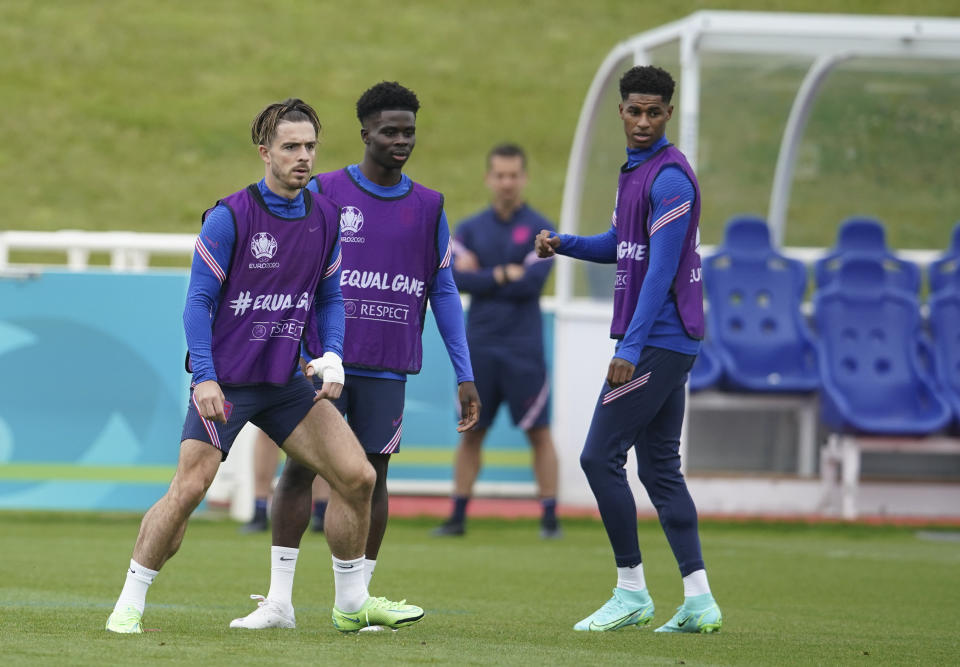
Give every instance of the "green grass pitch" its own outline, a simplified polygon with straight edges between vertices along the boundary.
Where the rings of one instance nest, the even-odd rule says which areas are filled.
[[[601,523],[590,520],[567,520],[562,541],[540,541],[534,521],[474,520],[465,539],[430,538],[433,519],[396,519],[391,522],[372,588],[375,594],[407,598],[427,610],[422,623],[396,633],[341,635],[331,627],[329,615],[333,592],[329,553],[321,535],[305,535],[295,589],[298,629],[255,632],[228,630],[228,621],[253,609],[250,593],[265,594],[268,586],[269,537],[241,535],[233,522],[194,519],[179,554],[165,566],[150,592],[144,626],[158,630],[139,636],[111,636],[102,628],[121,586],[140,517],[126,516],[0,512],[0,654],[5,665],[205,664],[534,664],[538,665],[677,664],[950,664],[960,655],[957,614],[960,609],[960,542],[950,530],[866,526],[706,522],[700,527],[712,586],[724,613],[724,629],[716,636],[656,635],[650,627],[603,634],[573,632],[571,625],[606,600],[615,581],[614,565]],[[682,598],[678,572],[657,522],[644,520],[639,523],[648,584],[657,605],[655,625],[666,621]]]

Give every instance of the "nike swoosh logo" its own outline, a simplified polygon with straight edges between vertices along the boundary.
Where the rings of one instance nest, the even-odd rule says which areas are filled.
[[[591,621],[590,626],[590,630],[602,631],[615,629],[627,624],[632,620],[634,620],[640,612],[640,609],[625,616],[605,624],[597,624],[595,621]]]
[[[355,623],[360,623],[361,621],[362,620],[358,617],[351,617],[344,615],[342,617],[343,619],[351,621]]]
[[[319,226],[315,227],[311,227],[309,228],[309,232],[314,232],[320,229],[321,227],[322,226]]]
[[[133,569],[129,569],[129,572],[136,574],[136,571]]]
[[[688,616],[677,622],[678,623],[678,627],[683,627],[692,617],[693,616]]]
[[[284,561],[292,561],[296,559],[294,558],[288,558],[280,556],[279,560]]]
[[[665,206],[669,205],[679,199],[682,195],[678,195],[670,199],[664,201],[663,204]]]

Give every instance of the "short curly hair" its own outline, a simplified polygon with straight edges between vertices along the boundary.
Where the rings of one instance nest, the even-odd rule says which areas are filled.
[[[635,66],[626,72],[619,81],[619,89],[622,100],[626,100],[631,93],[655,95],[660,95],[664,103],[670,103],[675,87],[674,78],[666,71],[656,66]]]
[[[356,104],[357,117],[363,123],[367,118],[386,110],[397,110],[410,111],[416,114],[421,106],[415,93],[397,82],[391,82],[383,81],[371,87],[361,95]]]

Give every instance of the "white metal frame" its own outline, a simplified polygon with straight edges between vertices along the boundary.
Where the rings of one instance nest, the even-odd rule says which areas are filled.
[[[861,452],[917,454],[960,455],[960,438],[943,437],[917,438],[877,437],[833,433],[828,437],[827,442],[821,449],[821,502],[824,513],[839,510],[840,517],[850,520],[855,519],[859,516],[858,502]]]
[[[0,232],[0,271],[11,269],[10,250],[54,251],[67,253],[67,268],[72,271],[80,271],[88,269],[90,252],[108,252],[111,258],[110,268],[115,271],[142,272],[148,270],[150,256],[158,254],[191,257],[197,235],[185,234],[145,233],[121,231],[96,232],[77,230],[63,230],[48,232],[15,230]]]

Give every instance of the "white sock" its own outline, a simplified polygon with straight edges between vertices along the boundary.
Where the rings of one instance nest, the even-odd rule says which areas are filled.
[[[646,588],[644,573],[642,563],[632,567],[617,567],[617,587],[629,591],[640,591]]]
[[[365,559],[364,564],[365,582],[368,589],[376,566],[376,560]]]
[[[114,609],[116,611],[126,606],[133,606],[143,613],[145,606],[145,597],[149,587],[157,576],[158,572],[145,567],[131,559],[125,582]]]
[[[282,605],[292,607],[292,595],[295,572],[299,549],[279,546],[271,546],[271,575],[270,586],[267,598]]]
[[[364,574],[364,556],[351,560],[341,560],[332,556],[335,588],[335,607],[342,612],[351,613],[359,610],[369,597]]]
[[[705,569],[700,569],[684,577],[683,580],[684,593],[685,597],[691,597],[711,593]]]

